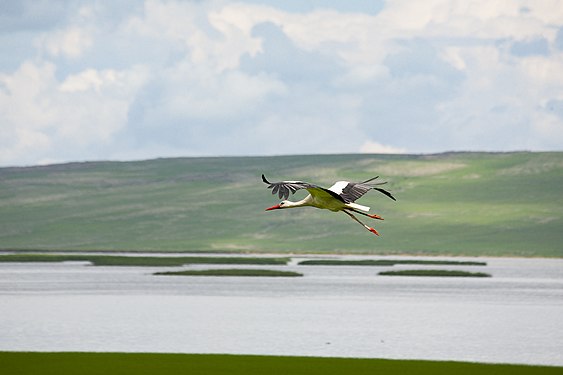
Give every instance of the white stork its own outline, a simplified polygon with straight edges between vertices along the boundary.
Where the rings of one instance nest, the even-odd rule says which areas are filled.
[[[326,209],[336,212],[341,211],[345,213],[358,223],[371,232],[379,236],[379,234],[375,229],[364,224],[355,216],[351,213],[354,212],[375,219],[384,220],[378,215],[368,213],[370,208],[366,206],[360,205],[354,202],[361,197],[371,189],[377,190],[392,199],[396,200],[391,193],[377,186],[387,182],[373,183],[369,183],[380,176],[374,177],[365,181],[357,183],[345,181],[339,181],[335,183],[328,189],[312,184],[300,181],[293,181],[269,182],[262,173],[262,179],[272,190],[272,194],[278,194],[279,198],[283,200],[278,204],[266,209],[266,211],[289,208],[304,207],[309,206],[321,209]],[[294,202],[286,200],[289,196],[290,192],[293,193],[301,189],[305,189],[309,192],[308,196],[298,202]]]

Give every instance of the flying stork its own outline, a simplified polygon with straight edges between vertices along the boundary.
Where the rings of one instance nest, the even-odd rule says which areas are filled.
[[[358,223],[371,232],[379,236],[379,233],[373,228],[366,225],[359,220],[352,212],[366,216],[375,219],[384,220],[381,216],[374,214],[369,214],[369,207],[358,204],[354,202],[372,189],[379,191],[391,199],[396,200],[391,193],[377,186],[387,182],[371,183],[380,176],[377,176],[359,183],[344,181],[339,181],[335,183],[328,189],[312,184],[300,181],[292,181],[270,182],[262,173],[262,178],[263,182],[269,185],[268,188],[272,189],[272,194],[278,194],[279,198],[283,200],[278,204],[266,209],[266,211],[289,208],[303,207],[310,206],[321,209],[327,209],[335,212],[342,211]],[[300,201],[294,202],[286,200],[292,192],[292,194],[301,189],[308,190],[309,195]]]

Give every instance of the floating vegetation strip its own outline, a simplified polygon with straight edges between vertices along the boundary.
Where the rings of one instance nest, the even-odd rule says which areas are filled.
[[[400,264],[425,265],[451,265],[474,266],[486,266],[487,262],[465,261],[435,260],[391,260],[387,259],[371,260],[373,259],[365,260],[328,260],[307,260],[297,263],[300,265],[317,265],[340,266],[391,266]]]
[[[413,276],[436,277],[491,277],[491,275],[486,273],[478,272],[473,272],[454,270],[398,270],[396,271],[385,271],[379,272],[379,275],[388,276]]]
[[[181,271],[159,272],[154,273],[154,275],[183,276],[223,276],[246,277],[297,277],[304,276],[300,273],[288,271],[256,269],[210,269],[206,270],[187,270]]]
[[[31,254],[9,254],[7,255],[0,255],[0,262],[50,262],[83,261],[90,262],[94,265],[99,266],[144,266],[148,267],[157,266],[179,266],[191,264],[226,264],[249,265],[286,265],[290,258],[250,257],[221,257],[213,256],[209,257],[193,256],[177,257],[155,256],[127,256],[105,255],[90,255],[86,254],[80,255]]]

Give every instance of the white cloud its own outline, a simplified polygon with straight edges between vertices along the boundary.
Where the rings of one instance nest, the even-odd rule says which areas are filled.
[[[78,27],[70,27],[69,29],[48,33],[38,38],[36,42],[40,49],[44,49],[51,55],[55,57],[62,56],[73,58],[79,58],[92,44],[92,40],[88,32]]]
[[[86,91],[92,89],[97,92],[100,92],[101,87],[105,84],[114,82],[116,79],[116,72],[113,70],[107,70],[102,72],[92,69],[88,69],[77,74],[68,76],[62,83],[59,88],[62,92],[75,92]]]
[[[281,95],[287,93],[284,84],[263,74],[251,76],[236,71],[232,71],[222,75],[214,76],[195,77],[187,83],[191,89],[180,92],[172,92],[166,104],[166,111],[172,114],[201,119],[216,119],[220,118],[227,120],[236,116],[254,111],[271,95]]]
[[[534,84],[542,88],[555,89],[553,93],[557,92],[561,92],[560,89],[563,85],[563,53],[560,52],[548,58],[544,57],[529,57],[520,61],[522,72],[528,77],[533,80]]]
[[[51,63],[36,64],[32,62],[26,61],[12,75],[4,74],[0,76],[0,83],[4,89],[0,91],[0,115],[2,119],[2,126],[17,129],[23,126],[38,129],[42,128],[52,123],[55,115],[50,102],[50,98],[41,96],[45,92],[52,91],[56,83],[54,75],[55,69],[55,65]]]
[[[187,51],[190,61],[196,65],[204,65],[217,72],[238,67],[240,56],[246,53],[253,55],[260,49],[260,42],[251,36],[249,28],[242,27],[236,22],[237,15],[216,11],[214,2],[205,2],[201,3],[147,0],[142,14],[136,15],[125,21],[123,28],[125,32],[137,37],[154,39]]]
[[[150,0],[113,3],[70,2],[68,8],[53,3],[47,22],[31,27],[41,21],[33,9],[46,10],[27,1],[25,22],[14,23],[6,30],[0,52],[9,58],[0,61],[0,89],[1,165],[35,163],[45,160],[108,159],[120,157],[146,158],[171,155],[256,154],[360,152],[436,152],[455,149],[563,149],[562,115],[547,104],[563,100],[563,52],[556,45],[557,32],[563,28],[563,9],[556,0],[480,0],[471,2],[444,0],[386,2],[377,12],[347,11],[344,3],[333,9],[311,6],[288,11],[276,3],[205,1]],[[541,53],[529,52],[541,43]]]
[[[407,150],[403,148],[386,145],[376,142],[369,140],[363,143],[360,147],[359,152],[362,153],[386,154],[402,154],[407,152]]]
[[[563,119],[555,114],[539,111],[532,112],[531,119],[530,119],[534,130],[539,136],[530,141],[534,143],[531,148],[542,147],[541,145],[548,145],[548,147],[559,148],[561,139],[563,139]]]
[[[78,152],[84,147],[110,141],[112,136],[126,124],[129,105],[143,79],[143,69],[134,69],[125,73],[110,70],[100,71],[90,69],[68,77],[62,82],[57,81],[55,65],[48,63],[37,63],[26,61],[14,74],[0,76],[0,83],[4,88],[0,93],[0,118],[4,127],[13,130],[5,134],[10,134],[11,140],[3,144],[2,161],[19,160],[31,163],[35,158],[44,159],[38,155],[53,155],[60,151],[56,148],[62,146],[65,150]]]
[[[33,129],[27,129],[2,129],[3,132],[2,141],[0,141],[0,161],[22,160],[25,164],[29,162],[37,163],[42,154],[50,152],[52,146],[50,138],[40,131]],[[26,158],[28,154],[32,157],[26,160]]]

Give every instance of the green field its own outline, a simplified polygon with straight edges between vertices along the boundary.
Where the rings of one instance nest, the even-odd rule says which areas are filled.
[[[438,375],[442,374],[471,375],[539,375],[562,374],[563,368],[557,367],[451,362],[370,359],[262,356],[232,355],[162,354],[87,353],[34,353],[0,352],[0,365],[4,375],[64,375],[68,374],[95,375],[137,375],[148,374],[233,375],[237,374],[292,375],[304,374],[309,375],[352,374],[356,375],[381,374]]]
[[[0,249],[39,250],[166,251],[288,252],[438,255],[537,256],[563,257],[563,225],[563,153],[452,153],[433,155],[340,155],[161,159],[136,162],[93,162],[22,168],[0,168]],[[310,208],[264,212],[265,208],[278,202],[259,178],[263,172],[272,181],[284,179],[303,180],[329,187],[335,180],[348,179],[356,182],[379,174],[397,198],[395,202],[376,192],[370,192],[359,201],[384,217],[384,221],[363,218],[381,233],[380,237],[372,235],[344,215]],[[306,193],[300,190],[294,199],[301,199]]]

